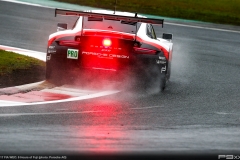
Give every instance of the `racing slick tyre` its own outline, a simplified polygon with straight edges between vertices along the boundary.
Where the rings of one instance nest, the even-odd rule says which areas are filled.
[[[160,88],[160,92],[163,92],[165,90],[166,84],[167,79],[165,75],[160,75],[160,80],[159,84],[160,82],[159,86]]]
[[[55,68],[51,65],[47,64],[46,71],[46,80],[56,85],[60,85],[64,84],[65,79],[64,78],[64,70],[60,68],[56,69],[58,68]]]
[[[166,86],[166,84],[167,78],[165,73],[161,73],[161,72],[157,66],[151,66],[153,67],[149,67],[146,71],[144,77],[143,75],[144,79],[144,86],[143,86],[145,91],[149,93],[158,93],[163,92]]]

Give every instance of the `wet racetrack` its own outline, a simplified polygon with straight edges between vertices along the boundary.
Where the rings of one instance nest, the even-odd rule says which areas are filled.
[[[202,155],[211,154],[217,159],[217,155],[240,154],[240,76],[240,30],[235,32],[211,29],[168,24],[174,22],[167,22],[163,29],[155,27],[159,38],[163,32],[168,32],[173,34],[174,49],[173,53],[171,78],[164,93],[157,94],[151,91],[147,93],[132,91],[120,86],[121,92],[108,96],[79,101],[61,103],[24,106],[0,107],[0,153],[9,154],[59,154],[63,155],[95,154],[104,153],[109,154],[140,153],[165,155],[192,154]],[[48,35],[56,30],[57,22],[65,20],[65,17],[54,17],[54,10],[49,8],[36,7],[0,1],[0,44],[45,52],[47,44]],[[215,28],[217,26],[207,25],[199,23],[200,26]]]

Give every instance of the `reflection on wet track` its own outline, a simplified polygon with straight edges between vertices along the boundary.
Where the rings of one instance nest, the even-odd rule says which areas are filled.
[[[155,30],[158,37],[162,37],[162,33],[172,33],[174,46],[172,65],[171,78],[164,93],[160,94],[134,92],[118,89],[111,86],[102,90],[82,87],[40,85],[41,87],[28,86],[25,93],[25,87],[16,87],[0,90],[1,99],[0,104],[0,153],[7,154],[50,154],[65,155],[69,153],[80,154],[106,152],[111,153],[115,152],[120,153],[136,152],[140,154],[146,152],[161,154],[205,154],[209,153],[214,154],[214,160],[219,155],[239,154],[240,145],[239,141],[240,107],[239,91],[240,67],[239,44],[240,40],[239,32],[230,32],[231,26],[219,26],[227,30],[214,29],[220,25],[196,23],[202,27],[194,27],[187,22],[182,25],[176,25],[167,24],[162,28]],[[68,23],[69,18],[54,17],[54,10],[50,8],[43,8],[0,1],[0,14],[1,26],[0,33],[0,44],[12,46],[45,52],[47,38],[49,34],[56,31],[57,22]],[[31,93],[32,100],[19,100],[19,102],[8,101],[6,97],[16,94],[18,98]],[[51,100],[47,104],[41,100],[45,99]],[[40,98],[40,102],[36,102],[36,97]]]

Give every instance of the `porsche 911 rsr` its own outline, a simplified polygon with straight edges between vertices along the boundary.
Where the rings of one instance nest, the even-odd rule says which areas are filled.
[[[51,34],[49,37],[46,61],[46,80],[51,81],[54,83],[65,83],[61,80],[71,79],[75,79],[86,76],[85,72],[97,75],[101,74],[105,76],[113,77],[117,80],[121,80],[130,75],[146,86],[154,84],[162,90],[164,90],[167,81],[170,77],[172,53],[173,47],[172,38],[172,34],[163,33],[162,38],[157,38],[152,24],[157,24],[163,26],[163,20],[146,18],[132,13],[97,10],[89,12],[75,11],[70,10],[56,9],[55,12],[56,15],[77,16],[78,18],[73,27],[73,29],[67,29],[67,24],[63,23],[58,23],[58,32]]]

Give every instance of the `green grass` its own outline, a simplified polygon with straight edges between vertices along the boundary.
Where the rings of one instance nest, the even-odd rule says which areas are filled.
[[[22,55],[13,52],[3,51],[5,50],[0,50],[0,76],[13,73],[12,72],[12,71],[22,69],[29,69],[35,65],[44,66],[45,66],[45,62],[39,60],[34,58]]]
[[[167,17],[178,18],[201,21],[217,23],[221,24],[225,24],[240,25],[240,0],[117,0],[117,11],[125,11],[142,13],[155,15]],[[114,6],[115,0],[59,0],[55,1],[66,2],[76,4],[89,6],[108,9],[114,10]]]

